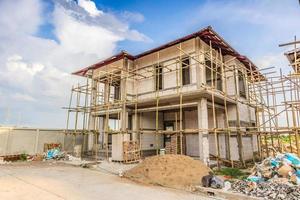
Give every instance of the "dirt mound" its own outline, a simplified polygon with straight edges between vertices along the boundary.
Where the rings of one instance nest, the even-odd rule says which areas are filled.
[[[203,176],[207,175],[212,170],[205,165],[201,161],[195,160],[190,157],[181,155],[165,155],[161,156],[155,156],[146,158],[143,162],[138,165],[125,173],[124,176],[132,180],[139,182],[148,184],[152,184],[184,189],[188,187],[193,185],[197,185],[201,184],[201,180]]]

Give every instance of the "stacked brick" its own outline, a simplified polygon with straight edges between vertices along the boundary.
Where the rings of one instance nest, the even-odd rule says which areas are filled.
[[[165,143],[165,148],[166,154],[180,154],[181,152],[181,147],[180,143],[181,143],[180,135],[174,134],[172,135],[171,136],[171,140]],[[183,147],[183,154],[185,154],[186,145],[185,138],[183,135],[182,149]]]
[[[136,162],[140,160],[140,148],[138,142],[134,141],[127,141],[123,142],[123,162],[126,163],[131,163]]]

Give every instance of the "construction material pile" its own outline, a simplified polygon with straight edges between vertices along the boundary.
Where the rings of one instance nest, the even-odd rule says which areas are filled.
[[[42,153],[31,155],[24,153],[20,154],[10,155],[0,156],[0,165],[5,164],[9,164],[13,162],[22,161],[36,161],[55,160],[70,161],[79,162],[83,162],[80,157],[75,157],[66,153],[67,152],[62,151],[62,149],[61,144],[57,143],[51,143],[49,144],[44,144],[44,153]]]
[[[159,155],[157,156],[149,157],[135,167],[125,173],[124,176],[130,179],[141,183],[159,185],[175,188],[186,189],[194,185],[200,185],[201,183],[202,177],[208,175],[211,170],[205,165],[200,161],[195,160],[190,157],[182,155]]]
[[[273,159],[273,157],[269,157],[264,160],[263,160],[261,164],[256,164],[252,170],[252,174],[248,177],[248,180],[254,182],[262,182],[278,178],[282,178],[282,180],[286,182],[290,182],[295,184],[300,185],[300,160],[295,154],[289,153],[282,154],[278,153]]]
[[[238,180],[234,182],[231,186],[231,190],[252,196],[258,197],[262,197],[265,199],[285,199],[287,200],[300,199],[300,159],[294,154],[288,153],[282,154],[278,153],[275,157],[269,157],[262,161],[261,164],[256,164],[252,170],[252,174],[245,180]]]
[[[44,155],[38,154],[33,155],[29,155],[25,153],[20,154],[10,155],[0,156],[0,165],[5,164],[11,164],[12,162],[25,161],[42,161],[44,159]]]
[[[256,183],[243,180],[239,180],[231,184],[231,190],[237,192],[242,193],[247,195],[261,198],[266,199],[275,200],[283,200],[281,199],[290,200],[299,200],[300,198],[300,187],[298,186],[287,184],[286,183],[270,182],[271,181],[266,182]]]
[[[124,141],[123,144],[123,153],[124,163],[134,163],[139,161],[140,159],[140,147],[138,142],[136,141]]]
[[[49,149],[46,154],[45,157],[46,160],[56,159],[57,160],[64,159],[65,157],[65,153],[63,152],[58,148],[52,148],[54,149]]]

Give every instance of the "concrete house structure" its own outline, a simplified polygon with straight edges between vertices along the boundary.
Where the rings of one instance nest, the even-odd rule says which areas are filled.
[[[123,51],[116,55],[73,73],[80,76],[87,77],[87,84],[72,89],[72,91],[83,93],[88,97],[84,104],[68,111],[77,113],[83,112],[85,118],[83,130],[89,135],[86,147],[88,151],[98,147],[99,152],[104,152],[114,160],[122,160],[124,155],[124,141],[135,141],[142,156],[158,154],[164,149],[165,153],[182,154],[194,157],[208,163],[213,159],[231,162],[239,161],[244,162],[255,158],[255,152],[259,151],[259,141],[255,131],[258,105],[251,96],[251,84],[258,78],[264,77],[258,72],[257,67],[245,56],[241,55],[209,26],[201,30],[135,56]]]

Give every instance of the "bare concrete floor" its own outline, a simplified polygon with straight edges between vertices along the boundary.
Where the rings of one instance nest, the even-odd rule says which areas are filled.
[[[213,199],[198,195],[176,190],[169,189],[161,187],[141,185],[119,177],[99,171],[61,164],[36,162],[34,163],[18,163],[11,165],[4,165],[0,166],[0,200],[30,200],[34,199],[43,200],[62,200],[60,199],[81,200],[97,199],[106,200],[128,200],[141,200],[143,199],[148,200],[159,199],[168,200],[185,200]]]

